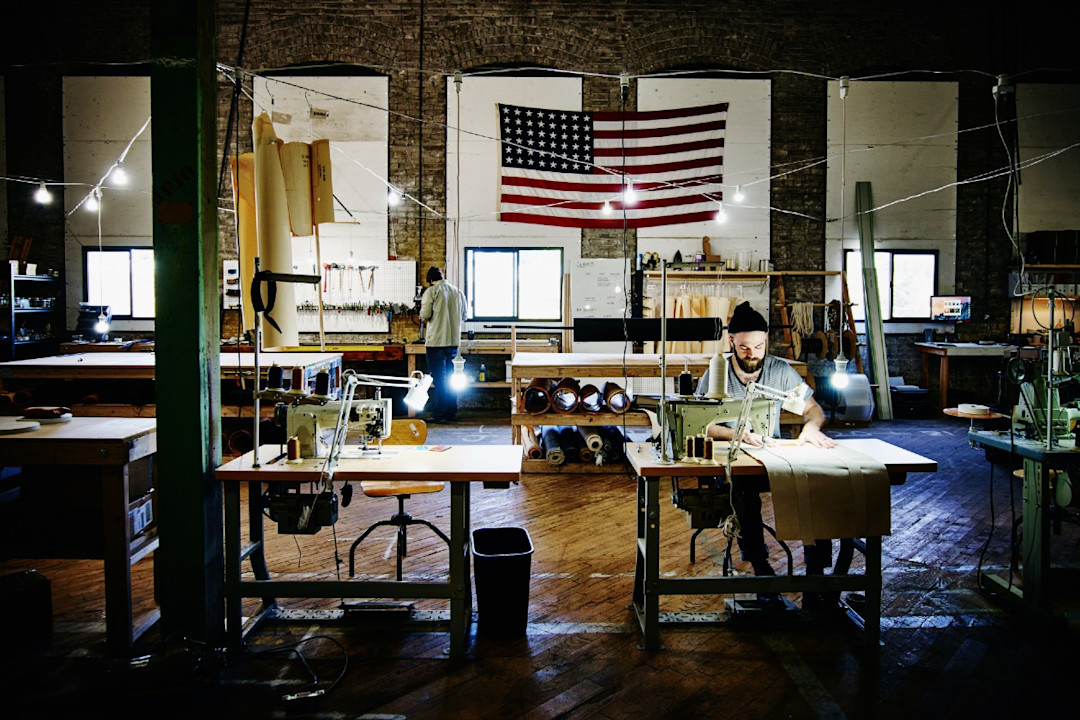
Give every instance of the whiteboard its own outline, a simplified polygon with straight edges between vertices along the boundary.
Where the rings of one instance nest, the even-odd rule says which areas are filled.
[[[622,258],[577,259],[572,265],[571,276],[571,305],[573,318],[622,318],[625,314],[629,317],[628,300],[629,294],[627,286],[631,281],[632,271]]]
[[[571,275],[571,320],[577,318],[621,318],[630,316],[629,299],[629,286],[632,276],[631,267],[621,258],[593,258],[576,260],[572,264]],[[624,343],[620,342],[573,342],[573,352],[622,352]]]

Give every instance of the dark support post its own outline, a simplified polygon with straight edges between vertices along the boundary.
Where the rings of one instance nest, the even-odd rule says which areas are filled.
[[[212,0],[173,0],[153,3],[151,12],[153,193],[156,305],[156,391],[159,468],[159,517],[160,547],[156,555],[163,637],[186,637],[217,645],[224,642],[222,491],[213,474],[220,461],[219,300],[218,281],[216,119],[216,2]]]

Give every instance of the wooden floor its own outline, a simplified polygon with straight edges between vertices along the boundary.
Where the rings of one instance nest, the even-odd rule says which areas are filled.
[[[938,460],[940,472],[912,476],[892,493],[892,535],[885,539],[883,633],[880,648],[868,647],[853,626],[798,610],[767,618],[736,616],[720,626],[664,626],[662,651],[638,650],[639,631],[628,607],[633,583],[636,500],[634,480],[624,471],[605,475],[528,475],[508,490],[473,490],[473,525],[526,527],[534,543],[527,636],[517,640],[474,638],[469,658],[447,658],[448,637],[441,625],[433,631],[399,626],[391,615],[341,614],[341,601],[282,601],[298,619],[263,625],[244,652],[227,652],[150,631],[137,651],[150,657],[142,667],[105,655],[101,563],[90,561],[3,560],[0,571],[34,568],[52,583],[53,644],[36,654],[8,652],[0,677],[0,717],[50,717],[97,708],[109,717],[472,718],[950,718],[1024,716],[1069,703],[1079,657],[1076,633],[1063,621],[1044,622],[1013,611],[979,587],[978,568],[1008,570],[1011,520],[1019,510],[1019,484],[1002,465],[991,466],[983,452],[968,447],[964,422],[946,419],[880,421],[866,428],[828,428],[833,436],[881,438]],[[347,574],[349,545],[368,524],[392,515],[396,503],[357,495],[334,527],[313,536],[271,534],[268,550],[274,574]],[[697,563],[689,564],[689,530],[680,511],[664,502],[662,571],[684,575],[718,574],[725,544],[714,529],[699,537]],[[431,443],[509,443],[510,428],[498,420],[481,418],[429,429]],[[446,566],[446,548],[423,529],[412,531],[405,571],[410,577],[439,576]],[[391,578],[394,570],[391,533],[376,532],[365,541],[356,561],[365,575]],[[1066,522],[1054,540],[1054,563],[1080,568],[1080,527]],[[447,528],[448,493],[410,499],[409,510]],[[664,597],[661,611],[725,611],[725,597]],[[152,559],[136,567],[137,602],[152,603]],[[1063,569],[1054,610],[1067,612],[1080,597]],[[426,600],[415,607],[439,618],[446,606]],[[322,697],[286,701],[285,695],[323,689]],[[773,566],[783,568],[784,553],[774,542]],[[795,546],[796,572],[801,572],[801,549]],[[801,597],[787,596],[799,608]]]

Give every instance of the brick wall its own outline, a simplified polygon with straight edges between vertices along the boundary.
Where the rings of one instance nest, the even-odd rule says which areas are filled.
[[[1033,42],[1023,29],[1021,9],[991,2],[977,15],[939,3],[930,11],[918,4],[879,5],[849,1],[826,3],[692,0],[678,3],[622,0],[588,4],[570,0],[506,0],[491,2],[396,0],[296,2],[269,0],[249,4],[241,0],[221,0],[217,5],[219,62],[249,68],[274,68],[324,62],[357,64],[390,77],[390,181],[440,213],[445,210],[445,74],[492,65],[513,64],[582,72],[585,109],[613,109],[619,107],[619,72],[638,74],[705,68],[772,79],[772,161],[773,166],[825,156],[826,79],[843,75],[858,77],[914,69],[944,72],[897,78],[960,80],[960,127],[982,126],[994,119],[988,96],[994,73],[1064,64],[1044,55],[1058,49],[1054,41]],[[10,33],[4,52],[11,63],[34,63],[48,57],[71,62],[121,62],[147,59],[149,2],[108,3],[90,13],[74,2],[66,13],[42,7],[40,33]],[[1004,180],[962,185],[958,190],[958,292],[972,294],[988,312],[990,332],[1003,333],[1008,315],[1005,262],[1011,251],[999,217]],[[57,141],[59,121],[22,111],[40,100],[53,113],[58,107],[58,78],[69,65],[7,68],[7,113],[10,174],[58,176],[62,171]],[[778,177],[773,183],[773,205],[786,211],[772,214],[771,255],[778,269],[824,269],[825,165],[807,171]],[[396,256],[416,258],[420,270],[444,260],[445,222],[408,204],[390,216],[388,243]],[[39,247],[62,247],[62,213],[27,208],[20,186],[9,183],[9,234],[33,234]],[[1002,165],[996,134],[961,134],[958,179],[970,178]],[[637,250],[633,233],[585,232],[582,241],[583,257],[607,257]],[[250,105],[242,100],[229,152],[250,150]],[[218,143],[227,138],[232,86],[220,78]],[[788,297],[824,300],[819,280],[805,279],[788,284]],[[235,256],[231,215],[221,212],[222,254]],[[408,319],[395,320],[392,338],[416,333]],[[896,374],[917,372],[904,352]],[[45,145],[37,159],[18,148]],[[221,202],[232,204],[227,183]]]

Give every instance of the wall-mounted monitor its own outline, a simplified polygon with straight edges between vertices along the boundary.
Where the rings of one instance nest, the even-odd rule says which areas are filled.
[[[967,322],[971,321],[971,296],[931,296],[931,320],[938,321]]]

